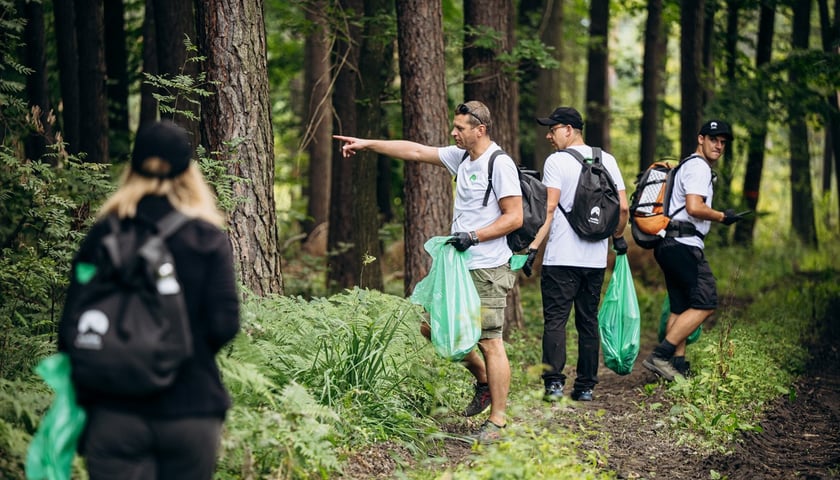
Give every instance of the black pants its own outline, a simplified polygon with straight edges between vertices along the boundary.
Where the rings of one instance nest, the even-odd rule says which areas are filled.
[[[557,266],[543,266],[542,270],[541,287],[544,321],[543,347],[542,360],[549,368],[542,376],[546,385],[554,382],[565,383],[566,378],[563,372],[566,362],[566,326],[573,304],[575,309],[575,324],[578,335],[578,359],[576,377],[574,384],[576,390],[591,390],[598,382],[599,351],[600,345],[597,315],[605,269]]]
[[[88,422],[82,445],[82,454],[85,458],[90,480],[120,479],[127,480],[208,480],[213,478],[223,419],[212,417],[195,417],[179,419],[150,419],[135,415],[102,408],[90,408],[88,412]]]

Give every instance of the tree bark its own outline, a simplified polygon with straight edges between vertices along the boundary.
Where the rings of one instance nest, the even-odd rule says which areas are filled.
[[[37,121],[25,142],[25,152],[28,159],[40,159],[46,152],[47,141],[52,142],[52,125],[50,120],[52,107],[50,102],[46,67],[44,11],[41,2],[26,2],[24,8],[26,23],[23,34],[23,40],[25,44],[25,64],[33,70],[26,78],[26,89],[30,111],[33,115],[37,116]]]
[[[660,54],[659,46],[664,36],[662,15],[664,10],[662,0],[650,0],[647,5],[647,16],[644,40],[642,91],[643,95],[641,107],[642,115],[640,126],[640,148],[639,171],[644,170],[656,160],[656,147],[659,124],[659,94],[662,81],[661,72],[661,65],[664,59]]]
[[[158,65],[156,29],[154,7],[154,0],[145,0],[145,13],[142,27],[143,41],[143,65],[142,69],[144,74],[155,76],[160,73]],[[155,121],[158,117],[158,106],[157,101],[153,96],[156,89],[145,81],[145,77],[141,77],[141,85],[140,89],[141,99],[140,108],[139,125],[143,125],[149,122]]]
[[[55,0],[53,4],[54,12],[54,24],[61,96],[60,121],[60,130],[68,152],[72,154],[78,154],[80,145],[79,112],[79,73],[77,40],[75,28],[75,12],[73,0]]]
[[[440,2],[430,2],[423,0],[397,0],[398,43],[401,86],[401,94],[403,101],[403,138],[428,145],[446,145],[449,120],[446,94],[442,8]],[[449,234],[453,206],[451,175],[444,169],[431,165],[407,161],[404,166],[405,184],[405,267],[404,286],[406,295],[410,295],[417,283],[428,274],[431,264],[431,259],[422,246],[430,237]]]
[[[305,132],[302,144],[309,156],[308,184],[304,193],[308,200],[307,209],[307,219],[304,223],[304,231],[310,235],[317,226],[328,222],[329,218],[331,171],[331,148],[332,144],[330,114],[331,107],[330,94],[330,57],[328,27],[325,15],[327,2],[323,0],[313,0],[306,11],[306,18],[311,24],[311,30],[305,40],[304,100],[306,108]]]
[[[108,136],[107,94],[105,89],[106,77],[104,54],[104,17],[102,0],[76,0],[76,32],[78,43],[79,76],[78,80],[80,105],[79,112],[80,138],[79,149],[87,155],[86,162],[109,163]]]
[[[804,245],[811,247],[817,247],[818,243],[816,232],[812,192],[810,158],[808,146],[808,130],[802,103],[799,99],[794,96],[789,99],[789,126],[791,157],[790,173],[792,205],[791,216],[793,230]],[[791,45],[794,50],[804,51],[808,49],[808,41],[810,33],[810,18],[812,1],[794,2],[793,9],[792,40]],[[802,89],[805,79],[797,68],[791,68],[789,72],[789,83],[795,89]]]
[[[607,75],[608,63],[608,50],[609,0],[592,0],[590,4],[590,16],[586,102],[586,117],[584,133],[587,144],[598,146],[606,150],[610,150],[609,125],[609,99]]]
[[[187,37],[194,43],[198,43],[196,37],[196,16],[193,0],[154,0],[154,8],[158,65],[159,73],[170,77],[182,74],[195,79],[198,74],[198,62],[187,62],[190,54],[186,49],[184,42]],[[161,117],[174,120],[192,134],[195,144],[201,143],[199,120],[200,110],[198,104],[189,101],[185,98],[179,98],[176,105],[177,110],[191,112],[194,119],[182,114],[161,113]],[[241,0],[245,5],[237,5],[236,9],[241,10],[249,8],[251,2],[260,0]],[[203,0],[194,3],[200,8],[209,9]],[[195,102],[199,102],[199,98],[191,98]],[[185,94],[176,92],[180,97]],[[265,30],[261,25],[260,30]]]
[[[680,19],[681,28],[680,47],[681,63],[680,67],[681,101],[680,118],[681,122],[681,158],[695,151],[697,145],[697,135],[701,122],[702,114],[703,86],[700,81],[703,75],[702,39],[703,23],[705,16],[704,0],[683,0]]]
[[[545,45],[554,47],[555,58],[562,66],[551,70],[545,69],[540,69],[537,80],[536,96],[538,100],[535,111],[528,117],[545,116],[549,115],[553,109],[562,104],[569,105],[569,99],[563,97],[562,80],[563,76],[562,69],[565,58],[563,46],[564,22],[563,0],[546,0],[546,11],[540,27],[540,38]],[[545,138],[546,130],[538,127],[534,121],[534,126],[537,131],[534,150],[535,154],[533,166],[537,171],[542,171],[547,157],[553,152],[554,148]]]
[[[228,173],[249,181],[234,183],[234,194],[245,202],[239,202],[230,215],[229,224],[235,258],[238,262],[241,281],[256,295],[283,294],[283,289],[274,192],[274,154],[266,53],[266,35],[262,0],[205,0],[197,4],[202,55],[206,57],[205,71],[209,82],[219,82],[212,86],[213,94],[202,102],[202,119],[203,131],[209,152],[222,152],[220,160],[226,163]],[[223,142],[244,138],[235,151],[230,152]]]
[[[767,120],[769,113],[767,109],[767,87],[764,79],[758,78],[755,85],[758,90],[758,105],[761,110],[754,113],[760,120],[748,125],[748,156],[742,192],[744,204],[752,211],[757,212],[765,151],[765,144],[767,133]],[[759,73],[759,78],[771,59],[775,17],[775,6],[762,4],[760,11],[759,27],[756,51],[756,68]],[[734,241],[741,245],[751,245],[757,216],[751,215],[746,217],[735,225]]]
[[[109,126],[111,155],[118,158],[127,156],[130,151],[130,140],[128,110],[128,83],[126,38],[123,0],[105,0],[104,9],[105,31],[105,55],[109,117]]]
[[[353,163],[357,160],[343,159],[339,142],[333,142],[332,165],[332,180],[330,198],[330,215],[328,239],[328,249],[329,253],[327,280],[328,288],[332,291],[350,287],[356,284],[357,276],[353,266],[358,264],[352,244],[348,245],[348,239],[353,239]],[[360,54],[357,42],[361,37],[362,30],[358,22],[352,21],[352,17],[364,11],[364,2],[360,0],[342,0],[339,7],[344,11],[338,15],[335,24],[335,36],[333,67],[335,71],[334,89],[332,98],[334,113],[333,132],[340,134],[355,135],[358,130],[356,99],[359,60]]]

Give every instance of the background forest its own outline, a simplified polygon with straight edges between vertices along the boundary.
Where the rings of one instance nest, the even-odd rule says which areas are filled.
[[[138,126],[154,118],[171,118],[186,126],[195,139],[196,157],[225,210],[245,302],[242,333],[220,361],[237,405],[229,417],[219,478],[328,478],[365,446],[394,441],[410,455],[433,451],[466,427],[454,414],[469,388],[457,367],[436,360],[416,333],[417,308],[404,300],[431,264],[422,247],[428,238],[448,232],[452,204],[451,179],[441,169],[398,162],[366,151],[350,161],[342,159],[332,134],[405,139],[446,146],[454,106],[472,98],[485,102],[494,116],[493,139],[525,165],[539,170],[550,148],[534,119],[566,104],[584,112],[586,141],[614,153],[631,194],[636,173],[658,159],[677,160],[694,149],[700,123],[714,115],[733,124],[736,139],[718,165],[715,207],[757,212],[730,229],[714,229],[708,242],[725,289],[750,298],[796,272],[837,269],[840,163],[834,139],[840,139],[840,1],[637,0],[301,0],[0,0],[0,447],[0,477],[21,478],[26,445],[51,397],[31,369],[52,352],[72,255],[125,164]],[[541,318],[537,280],[523,277],[509,300],[507,341],[533,349]],[[649,254],[634,247],[630,253],[644,314],[657,317],[662,284]],[[750,420],[735,425],[702,424],[708,443],[750,429]],[[761,393],[738,391],[740,398],[769,398],[787,390],[790,377],[773,377]],[[833,279],[810,284],[822,312],[837,294]],[[799,355],[797,334],[810,326],[779,325],[792,338],[790,350],[773,352],[773,359]],[[779,304],[755,306],[763,312],[781,312],[797,304],[779,292]],[[531,366],[540,362],[527,354],[511,360]],[[718,396],[712,409],[737,401]],[[520,382],[527,384],[533,373],[523,366]]]

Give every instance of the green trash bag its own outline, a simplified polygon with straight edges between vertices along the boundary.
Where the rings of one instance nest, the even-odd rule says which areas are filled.
[[[670,313],[670,304],[668,295],[666,294],[662,307],[658,335],[659,342],[663,341],[666,335],[667,324]],[[699,339],[702,329],[702,325],[692,332],[686,340],[686,345],[694,343]]]
[[[429,274],[417,284],[410,299],[413,303],[422,305],[430,315],[431,340],[437,354],[443,358],[455,361],[462,359],[476,346],[481,334],[481,302],[467,266],[468,252],[459,252],[452,246],[444,243],[451,237],[432,237],[423,246],[433,259]]]
[[[27,480],[67,480],[71,479],[72,463],[77,447],[77,442],[86,422],[86,412],[77,404],[75,391],[71,379],[69,357],[64,353],[58,353],[44,359],[36,366],[35,370],[55,392],[53,402],[43,417],[28,449],[25,470]]]
[[[639,351],[640,339],[640,312],[634,284],[628,261],[626,255],[618,255],[616,260],[613,272],[601,307],[598,315],[599,329],[605,366],[619,375],[630,374]]]

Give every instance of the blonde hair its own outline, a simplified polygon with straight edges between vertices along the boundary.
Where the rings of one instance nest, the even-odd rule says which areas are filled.
[[[157,178],[147,177],[134,172],[129,164],[124,170],[118,190],[104,202],[97,214],[98,220],[113,212],[120,218],[132,218],[136,216],[137,206],[140,200],[147,195],[165,196],[176,209],[190,217],[202,219],[220,228],[225,226],[225,217],[216,205],[216,198],[195,163],[190,162],[188,168],[181,174],[174,178]],[[168,162],[157,157],[151,157],[144,160],[143,171],[156,172],[169,168]]]

